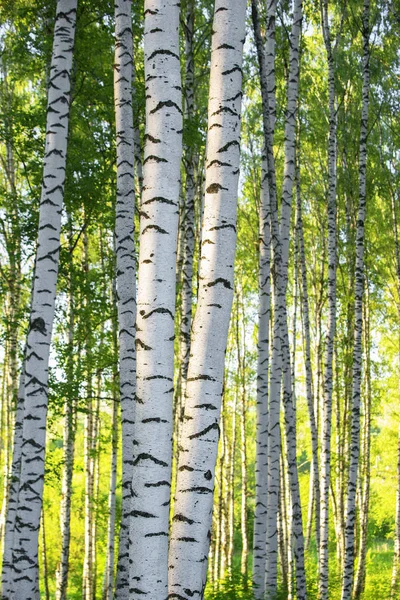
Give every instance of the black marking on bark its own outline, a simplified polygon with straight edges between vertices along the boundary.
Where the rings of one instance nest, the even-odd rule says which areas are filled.
[[[190,439],[200,438],[208,433],[213,430],[216,429],[218,433],[218,437],[220,434],[220,429],[218,423],[214,423],[212,424],[201,431],[197,433],[190,435],[189,438]]]
[[[179,471],[186,471],[193,472],[194,470],[195,469],[187,465],[182,465],[184,466],[179,467]]]
[[[152,422],[161,423],[167,423],[168,421],[159,417],[154,417],[150,418],[147,418],[142,420],[142,423],[148,423]]]
[[[154,202],[158,202],[171,205],[176,206],[176,202],[161,196],[157,196],[143,202],[142,206],[150,204]]]
[[[212,479],[212,474],[210,470],[209,470],[204,474],[204,478],[209,481]]]
[[[146,483],[145,486],[146,488],[150,488],[157,487],[166,486],[171,487],[171,484],[167,481],[160,481],[156,483]]]
[[[228,75],[233,73],[237,71],[241,73],[242,73],[242,68],[237,65],[231,69],[227,70],[223,72],[222,71],[222,75]]]
[[[220,283],[222,283],[226,289],[232,289],[231,284],[229,281],[223,278],[217,278],[217,279],[207,284],[207,287],[212,287]]]
[[[169,234],[168,232],[157,225],[149,225],[145,227],[146,228],[142,231],[142,235],[148,231],[148,230],[152,230],[152,229],[158,232],[158,233],[170,235]]]
[[[150,518],[157,518],[157,516],[153,514],[144,511],[134,510],[129,515],[135,518],[137,517]]]
[[[168,162],[165,158],[159,157],[155,155],[148,155],[143,162],[143,164],[146,164],[148,160],[153,160],[158,163],[164,162],[162,163],[168,163]]]
[[[235,233],[236,231],[236,227],[232,224],[224,224],[222,225],[213,227],[209,230],[212,231],[217,230],[230,228],[234,230]]]
[[[152,350],[152,348],[144,343],[143,341],[137,338],[136,339],[136,347],[138,347],[141,349],[148,351],[148,350]]]
[[[198,376],[190,378],[187,379],[187,382],[201,380],[216,381],[215,378],[212,377],[208,375],[202,374],[198,375]]]
[[[191,488],[185,489],[182,490],[183,493],[196,492],[194,493],[204,494],[213,493],[213,490],[202,486],[196,486]]]
[[[207,193],[211,194],[215,194],[219,192],[221,190],[228,190],[229,189],[222,186],[218,183],[214,183],[210,185],[209,185],[207,189],[206,190]]]
[[[153,143],[161,143],[161,139],[156,138],[151,135],[152,134],[146,133],[144,137],[145,141],[147,139],[151,141]]]
[[[232,46],[228,44],[225,43],[221,45],[216,49],[220,50],[218,49],[230,49],[235,50],[235,47]],[[218,12],[217,10],[216,12]]]
[[[161,50],[156,50],[149,56],[147,60],[151,60],[152,59],[156,56],[162,54],[160,55],[164,55],[171,56],[179,60],[179,56],[171,51],[166,49],[159,49]]]
[[[172,520],[175,521],[183,522],[187,523],[191,525],[191,524],[195,523],[195,521],[186,517],[180,513],[179,513],[175,515],[174,516]]]
[[[174,102],[170,100],[166,101],[163,101],[159,102],[157,106],[152,110],[151,109],[150,114],[153,114],[164,107],[171,108],[173,107],[177,109],[180,114],[182,114],[182,111],[180,107]]]
[[[207,169],[214,165],[215,164],[218,166],[225,166],[229,167],[233,166],[229,163],[220,161],[221,160],[215,159],[214,159],[207,165]]]
[[[145,460],[149,460],[155,464],[159,464],[158,465],[167,467],[168,465],[167,463],[156,458],[149,454],[145,453],[142,453],[138,455],[133,464],[134,466],[138,464],[140,461]]]
[[[174,321],[174,317],[171,311],[168,309],[160,307],[161,308],[157,308],[151,311],[146,315],[142,315],[144,311],[140,311],[140,313],[143,319],[147,319],[151,316],[156,313],[161,314],[168,314]]]
[[[30,324],[30,330],[33,331],[37,331],[42,334],[46,336],[46,325],[44,319],[40,317],[36,317]]]
[[[238,141],[236,140],[232,140],[234,141],[229,142],[224,146],[220,149],[219,148],[218,153],[226,152],[231,146],[238,146],[240,149],[240,145]]]
[[[194,543],[198,543],[198,542],[195,538],[189,537],[180,537],[175,539],[177,539],[177,541],[190,542]]]
[[[168,533],[166,532],[154,532],[156,533],[151,533],[145,534],[145,538],[151,537],[162,536],[168,536]]]
[[[205,403],[203,404],[195,405],[194,408],[198,408],[208,410],[218,410],[217,407],[209,403]]]

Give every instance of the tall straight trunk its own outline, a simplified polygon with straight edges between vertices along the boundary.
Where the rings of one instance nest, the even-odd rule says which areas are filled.
[[[263,114],[264,141],[267,167],[271,217],[271,232],[274,255],[274,290],[275,310],[273,332],[274,339],[271,365],[268,428],[267,518],[266,573],[265,582],[267,597],[276,596],[277,583],[278,536],[277,525],[277,519],[279,507],[280,469],[280,453],[281,441],[279,424],[280,420],[280,395],[282,376],[282,360],[280,334],[282,319],[282,311],[285,307],[285,288],[282,276],[282,253],[278,219],[275,165],[273,151],[273,134],[268,85],[267,65],[262,41],[257,1],[252,0],[252,17],[256,43],[259,67]]]
[[[182,194],[180,213],[179,243],[178,254],[178,275],[182,285],[181,292],[181,301],[179,341],[179,379],[177,387],[176,441],[179,449],[179,433],[183,414],[187,375],[190,351],[190,335],[192,319],[193,273],[193,264],[195,245],[195,198],[196,192],[195,169],[196,160],[194,147],[187,145],[184,149],[185,184]],[[186,16],[184,25],[185,43],[185,91],[184,98],[185,102],[184,123],[189,128],[193,126],[194,108],[194,40],[195,6],[194,0],[188,0],[186,8]]]
[[[271,284],[270,265],[271,251],[270,212],[267,176],[267,167],[263,161],[260,215],[259,266],[259,306],[257,352],[257,413],[256,436],[256,490],[253,542],[253,581],[254,593],[257,600],[261,600],[265,594],[266,545],[267,527],[267,487],[268,465],[268,404],[269,354],[271,299]]]
[[[24,365],[22,365],[18,396],[18,400],[14,425],[13,450],[10,481],[8,491],[8,499],[5,525],[3,551],[2,578],[1,599],[8,600],[12,598],[14,586],[13,583],[14,574],[13,551],[14,544],[18,503],[18,499],[20,484],[20,474],[23,438],[22,435],[23,428],[25,380]]]
[[[182,272],[182,315],[180,327],[180,363],[182,374],[181,394],[184,398],[189,360],[190,342],[190,333],[192,317],[192,290],[193,264],[195,240],[194,233],[194,204],[196,187],[195,182],[195,169],[194,148],[186,147],[185,152],[185,162],[186,180],[184,214],[182,222],[184,242]],[[194,0],[188,0],[185,27],[185,60],[186,64],[185,73],[185,120],[190,127],[194,114],[194,50],[193,46],[194,26]]]
[[[370,78],[369,61],[370,61],[369,42],[370,28],[369,24],[370,0],[364,0],[362,23],[363,45],[363,74],[362,107],[359,160],[359,204],[357,221],[356,240],[355,298],[354,303],[355,324],[353,358],[351,417],[350,459],[347,492],[344,567],[342,589],[342,600],[350,600],[353,592],[356,506],[357,479],[360,449],[360,398],[362,367],[363,294],[364,288],[364,224],[366,216],[366,185],[368,118]]]
[[[77,0],[59,0],[57,6],[52,58],[48,90],[48,105],[46,131],[46,142],[42,190],[39,214],[39,228],[31,311],[25,365],[25,377],[23,439],[20,473],[20,484],[17,515],[13,549],[14,592],[18,598],[38,598],[38,541],[43,493],[48,396],[48,365],[53,323],[59,258],[61,218],[64,190],[70,96],[70,83],[77,4]]]
[[[109,516],[108,521],[106,562],[103,581],[102,600],[113,600],[114,580],[115,548],[116,503],[117,466],[118,444],[118,396],[117,392],[118,382],[118,369],[116,365],[113,369],[112,403],[112,421],[111,426],[112,430],[111,443],[110,485],[109,489],[108,512]],[[112,320],[112,337],[114,356],[118,357],[118,322],[117,315],[118,305],[116,285],[116,281],[114,278],[112,286],[112,301],[114,309]]]
[[[394,540],[394,550],[391,585],[391,600],[395,600],[397,598],[400,587],[400,428],[399,428],[397,453],[398,457],[397,466],[397,480],[396,503],[395,533]],[[399,353],[399,364],[400,362],[400,351]]]
[[[239,170],[240,122],[242,87],[242,59],[245,30],[246,0],[240,0],[229,4],[216,0],[214,12],[208,116],[206,191],[205,195],[200,266],[198,304],[193,324],[181,444],[183,449],[179,459],[176,495],[169,556],[170,565],[169,596],[188,600],[193,597],[203,598],[206,581],[208,549],[209,550],[215,467],[217,453],[225,355],[233,293],[233,268],[235,255],[237,199]]]
[[[136,600],[149,593],[154,600],[164,600],[167,594],[168,580],[168,544],[173,414],[175,282],[180,176],[180,164],[182,149],[182,122],[179,47],[179,5],[172,0],[145,0],[145,33],[144,38],[146,101],[146,137],[144,167],[144,182],[141,209],[137,335],[137,379],[135,448],[133,466],[134,494],[132,499],[131,526],[132,539],[131,560],[133,582],[129,598]]]
[[[312,470],[311,475],[312,489],[311,494],[313,502],[310,502],[311,507],[314,501],[316,515],[316,537],[318,542],[319,536],[319,507],[320,499],[319,476],[318,443],[318,434],[314,406],[311,352],[310,317],[307,281],[307,272],[305,250],[303,225],[302,214],[302,208],[299,166],[298,168],[296,182],[297,214],[297,224],[298,246],[301,281],[301,296],[303,325],[304,345],[306,380],[306,394],[310,425],[312,454]]]
[[[136,319],[136,271],[134,233],[135,193],[135,175],[134,171],[135,155],[134,126],[132,104],[133,59],[132,14],[132,0],[116,0],[115,5],[115,47],[114,70],[114,95],[117,149],[117,192],[115,219],[115,232],[116,276],[119,337],[119,376],[122,434],[122,510],[115,596],[117,600],[126,600],[129,596],[130,577],[129,556],[131,543],[130,534],[131,491],[133,472],[135,405],[136,371],[135,327]]]
[[[84,425],[84,464],[85,480],[84,503],[84,552],[82,586],[82,600],[92,600],[93,596],[93,554],[94,550],[93,531],[94,507],[94,479],[95,457],[93,450],[94,441],[94,437],[93,433],[95,416],[94,412],[93,375],[92,371],[93,365],[93,360],[92,351],[94,344],[94,340],[92,328],[89,318],[85,330],[86,338],[86,354],[85,358],[86,364],[86,399]],[[87,313],[90,313],[89,288],[89,241],[87,231],[85,229],[83,243],[84,249],[83,268],[85,275],[85,308]]]
[[[44,594],[45,600],[50,600],[49,582],[48,571],[47,547],[46,536],[45,521],[44,512],[43,510],[41,521],[41,536],[42,562],[43,578]]]
[[[370,325],[370,305],[368,279],[366,285],[366,298],[364,314],[365,329],[364,338],[364,343],[366,360],[365,379],[365,407],[363,427],[362,455],[363,477],[361,490],[360,517],[360,539],[358,553],[357,569],[355,578],[353,598],[360,599],[365,589],[366,572],[367,564],[366,566],[368,534],[368,527],[370,500],[370,480],[371,426],[372,391],[371,386],[371,348]]]
[[[395,600],[400,590],[400,428],[399,426],[398,441],[397,483],[396,500],[395,526],[394,537],[394,550],[391,585],[391,600]],[[397,289],[399,300],[397,307],[399,322],[400,325],[400,247],[398,227],[398,202],[396,202],[396,196],[392,191],[391,201],[392,207],[393,232],[395,245],[397,284]],[[399,378],[400,376],[400,332],[399,335],[398,360]],[[400,377],[398,388],[400,393]]]
[[[329,120],[328,157],[328,304],[329,310],[324,371],[324,400],[322,410],[321,466],[321,516],[319,552],[319,593],[321,600],[328,600],[328,574],[329,558],[328,553],[329,531],[329,498],[331,463],[331,432],[333,388],[333,366],[334,344],[336,328],[336,171],[337,120],[336,116],[334,59],[332,50],[329,20],[329,5],[328,0],[321,0],[321,14],[323,34],[326,49],[328,64]]]
[[[228,499],[228,557],[227,559],[228,573],[231,578],[232,574],[232,568],[234,552],[235,515],[235,497],[234,480],[236,457],[236,416],[237,396],[235,393],[234,402],[232,409],[232,423],[231,428],[232,434],[230,450],[230,465],[228,479],[229,490]]]
[[[63,443],[64,465],[62,479],[60,518],[61,540],[61,554],[60,563],[57,572],[57,579],[56,600],[66,600],[67,596],[71,529],[71,512],[72,482],[74,462],[75,433],[76,429],[76,415],[74,393],[74,345],[75,323],[74,291],[73,280],[73,264],[72,260],[73,240],[72,223],[69,215],[69,241],[70,263],[69,292],[68,347],[68,356],[66,370],[67,383],[69,388],[64,403],[64,417],[65,421]]]
[[[244,312],[241,316],[243,327],[243,340],[241,340],[239,325],[240,321],[239,306],[240,299],[238,292],[237,299],[237,318],[236,323],[237,335],[238,371],[240,379],[241,394],[240,411],[240,434],[241,442],[240,446],[241,466],[241,535],[242,539],[241,562],[241,574],[243,578],[244,587],[247,585],[248,567],[248,539],[247,516],[247,494],[248,486],[247,463],[246,415],[247,409],[246,374],[246,358],[245,329]],[[243,310],[243,297],[242,299],[242,312]]]
[[[257,354],[257,414],[256,437],[256,491],[253,544],[253,579],[254,593],[257,600],[263,598],[265,594],[266,549],[267,537],[267,507],[268,497],[267,490],[268,468],[268,415],[269,369],[269,354],[271,307],[271,249],[270,202],[268,180],[268,165],[267,160],[264,156],[262,166],[261,199],[259,221],[259,304]],[[271,128],[273,128],[275,109],[275,26],[276,0],[269,0],[267,7],[267,28],[265,54],[268,92],[271,115]]]

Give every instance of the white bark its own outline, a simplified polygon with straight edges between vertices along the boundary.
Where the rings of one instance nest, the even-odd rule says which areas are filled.
[[[268,392],[269,364],[269,342],[271,302],[271,276],[270,271],[271,249],[270,204],[268,184],[268,163],[264,157],[262,169],[261,200],[259,223],[260,236],[259,247],[259,312],[258,335],[257,390],[256,486],[253,546],[253,578],[254,592],[257,599],[263,598],[265,594],[266,547],[267,525],[267,511],[268,445]],[[269,0],[267,7],[267,34],[265,52],[268,94],[270,104],[271,122],[274,123],[275,115],[275,22],[276,0]]]
[[[354,338],[352,392],[350,458],[347,491],[344,565],[342,591],[342,600],[350,600],[352,595],[354,574],[355,526],[356,512],[356,496],[360,446],[360,399],[362,368],[363,297],[364,285],[364,226],[366,215],[366,183],[369,94],[370,81],[369,64],[370,59],[369,44],[370,29],[369,24],[370,0],[364,0],[362,21],[363,43],[363,77],[359,164],[359,201],[356,236],[355,296],[354,303],[355,327]]]
[[[71,511],[72,483],[74,460],[75,433],[76,425],[75,402],[74,398],[67,394],[64,403],[65,420],[63,444],[64,464],[62,480],[60,519],[61,539],[61,554],[60,563],[57,570],[57,579],[56,600],[66,600],[67,596],[69,565],[69,560],[71,529]],[[70,266],[69,289],[69,311],[68,334],[68,360],[66,368],[67,383],[72,387],[74,380],[74,342],[75,324],[73,282],[72,241],[72,224],[69,216],[69,249],[71,258]]]
[[[168,563],[168,541],[173,418],[172,414],[174,362],[175,275],[182,138],[182,117],[178,27],[179,23],[179,5],[171,0],[145,0],[145,35],[144,40],[146,95],[146,136],[144,167],[144,182],[141,209],[137,335],[137,374],[135,451],[133,466],[134,491],[131,516],[132,548],[132,581],[129,597],[134,600],[149,594],[155,600],[164,600],[167,595]]]
[[[117,156],[117,193],[115,223],[115,238],[117,301],[118,314],[119,342],[120,395],[122,434],[122,509],[115,597],[119,600],[127,599],[129,595],[129,573],[130,532],[129,517],[131,509],[131,491],[133,472],[135,404],[136,366],[135,332],[136,314],[136,269],[134,235],[135,187],[134,173],[135,149],[132,100],[133,63],[132,13],[132,0],[115,0],[115,48],[114,71],[114,95],[116,126]]]
[[[39,227],[30,323],[27,341],[27,349],[25,365],[25,395],[20,486],[13,551],[14,593],[16,598],[38,598],[38,537],[42,507],[48,395],[48,362],[54,314],[60,240],[61,217],[64,189],[70,97],[70,83],[77,4],[77,0],[58,0],[49,84],[44,167],[39,216]]]
[[[215,465],[217,454],[225,353],[233,294],[233,269],[235,252],[237,199],[239,168],[240,120],[242,89],[242,58],[245,29],[246,0],[239,0],[228,4],[222,0],[216,0],[213,25],[208,123],[206,184],[200,265],[198,304],[192,328],[191,349],[186,392],[185,411],[181,436],[182,449],[179,460],[176,495],[170,547],[169,597],[183,600],[202,599],[205,588],[212,513]]]
[[[336,137],[337,123],[335,101],[335,85],[334,60],[331,42],[328,6],[328,0],[321,0],[321,6],[322,26],[328,62],[329,121],[328,158],[328,299],[329,311],[324,374],[324,400],[322,410],[321,476],[321,506],[319,560],[319,593],[321,600],[328,600],[328,576],[329,558],[328,553],[329,531],[329,497],[331,462],[331,431],[333,387],[333,365],[334,343],[336,327],[336,173]]]
[[[13,452],[11,470],[11,475],[8,492],[8,500],[6,517],[3,550],[2,579],[1,598],[7,600],[12,598],[14,571],[12,550],[14,546],[15,527],[18,505],[18,500],[20,481],[20,475],[22,448],[23,436],[22,438],[24,407],[24,368],[23,365],[18,393],[18,400],[14,425]]]
[[[316,537],[318,541],[320,491],[319,484],[318,436],[314,405],[311,353],[310,318],[309,303],[307,281],[307,274],[305,250],[303,225],[302,214],[302,209],[299,168],[298,170],[296,184],[297,208],[297,224],[298,246],[301,280],[301,292],[303,327],[306,380],[306,394],[310,425],[312,453],[312,467],[311,478],[312,488],[311,493],[312,499],[310,505],[312,508],[312,502],[315,501],[316,519]]]

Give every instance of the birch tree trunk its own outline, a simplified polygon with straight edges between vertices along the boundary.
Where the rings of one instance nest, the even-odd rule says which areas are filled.
[[[265,583],[267,528],[267,507],[268,495],[267,490],[268,468],[268,433],[269,347],[271,292],[270,269],[271,251],[270,202],[268,180],[268,168],[267,159],[263,158],[262,167],[261,201],[259,223],[260,232],[259,251],[259,299],[257,373],[256,478],[256,491],[253,544],[253,580],[254,592],[257,600],[263,598],[265,594]],[[267,7],[267,29],[265,53],[268,93],[270,105],[272,128],[274,123],[275,107],[275,22],[276,0],[269,0]]]
[[[337,138],[336,134],[337,126],[335,99],[335,84],[334,61],[331,40],[329,20],[329,0],[321,0],[321,14],[323,34],[326,49],[328,64],[329,122],[328,155],[328,304],[329,310],[324,371],[324,400],[322,410],[321,475],[321,513],[319,555],[319,593],[321,600],[328,600],[328,572],[329,562],[328,549],[329,535],[329,498],[331,463],[331,432],[333,388],[333,366],[334,344],[336,328],[336,173],[336,152]]]
[[[57,572],[57,581],[56,600],[66,600],[67,596],[69,565],[69,560],[71,529],[71,509],[72,483],[74,460],[75,433],[76,425],[75,402],[73,390],[74,382],[74,346],[75,320],[72,253],[73,247],[73,238],[71,218],[69,216],[69,239],[70,263],[69,296],[68,348],[67,377],[68,386],[72,393],[68,393],[65,399],[64,406],[65,420],[63,446],[64,456],[64,466],[62,478],[62,491],[60,523],[61,527],[61,557],[59,566]]]
[[[395,524],[394,541],[394,550],[392,574],[391,587],[391,600],[395,600],[400,589],[400,428],[399,426],[398,441],[397,481],[396,502]],[[398,227],[398,220],[397,216],[398,210],[395,193],[392,192],[391,199],[392,209],[393,231],[395,245],[397,284],[397,290],[400,299],[400,247]],[[398,363],[400,374],[400,336],[399,334]],[[399,323],[400,325],[400,304],[397,305]],[[399,380],[399,392],[400,390],[400,378]]]
[[[129,598],[136,600],[149,593],[154,600],[164,600],[167,594],[168,578],[168,543],[173,417],[174,336],[177,231],[180,178],[180,162],[182,150],[182,122],[179,47],[179,5],[171,0],[145,0],[145,35],[144,39],[146,98],[146,137],[144,167],[144,181],[141,210],[137,336],[137,377],[135,450],[133,466],[134,490],[131,515],[132,549],[131,557],[133,581]]]
[[[297,216],[297,226],[299,262],[300,263],[301,295],[303,326],[306,381],[306,392],[307,402],[310,424],[312,455],[312,465],[311,480],[312,484],[311,493],[312,498],[310,506],[314,500],[316,513],[316,536],[318,541],[319,517],[319,504],[320,500],[319,477],[318,442],[318,434],[314,406],[311,352],[310,315],[308,294],[306,261],[302,213],[302,209],[299,168],[298,168],[296,180]]]
[[[103,583],[102,600],[113,600],[114,574],[115,550],[116,499],[117,465],[118,443],[118,400],[117,395],[118,369],[114,366],[113,373],[113,390],[112,421],[111,426],[112,430],[111,449],[110,484],[108,507],[109,513],[107,539],[107,547],[106,562]],[[118,352],[118,327],[116,315],[112,321],[112,335],[114,352],[116,357]],[[116,283],[114,279],[112,287],[112,298],[114,307],[117,308],[117,298]]]
[[[61,217],[64,189],[70,97],[70,83],[77,4],[77,0],[59,0],[57,4],[52,58],[48,90],[48,105],[46,131],[46,142],[42,190],[40,205],[38,239],[30,321],[26,351],[23,433],[20,484],[13,550],[14,593],[17,598],[39,598],[38,579],[38,537],[42,507],[48,395],[48,364],[53,322],[59,256]]]
[[[361,598],[365,588],[367,547],[368,539],[368,528],[370,497],[370,472],[371,428],[372,393],[371,384],[371,348],[370,325],[370,306],[368,278],[366,278],[366,299],[364,309],[364,320],[365,324],[364,339],[365,354],[366,358],[365,381],[365,399],[364,403],[365,409],[363,427],[362,452],[363,478],[361,487],[360,520],[360,537],[356,575],[355,580],[353,598],[357,599]]]
[[[351,415],[350,463],[347,490],[344,567],[342,590],[342,600],[350,600],[353,592],[355,538],[356,498],[357,481],[360,447],[360,398],[362,367],[363,295],[364,287],[364,224],[366,216],[366,186],[367,152],[368,118],[370,77],[369,66],[370,57],[369,46],[370,27],[369,22],[370,0],[364,0],[362,22],[363,46],[363,79],[359,161],[359,204],[357,221],[356,240],[355,298],[354,303],[355,324],[353,358],[352,402]]]
[[[246,1],[242,0],[229,4],[216,0],[213,27],[208,124],[206,185],[200,266],[198,305],[193,323],[184,415],[181,440],[182,449],[179,460],[176,494],[170,546],[169,597],[184,600],[203,598],[206,580],[208,550],[209,550],[215,467],[217,454],[225,353],[233,294],[233,267],[235,254],[237,198],[239,169],[240,121],[242,86],[242,58],[245,29]]]
[[[129,556],[131,543],[130,534],[131,491],[133,471],[135,407],[136,365],[135,333],[136,313],[136,271],[134,233],[135,191],[135,175],[134,171],[135,155],[134,129],[132,103],[133,66],[132,0],[115,0],[115,47],[114,70],[114,95],[117,149],[117,193],[115,223],[116,278],[119,338],[120,401],[121,407],[122,439],[122,510],[115,596],[117,600],[125,600],[129,597],[130,577]]]

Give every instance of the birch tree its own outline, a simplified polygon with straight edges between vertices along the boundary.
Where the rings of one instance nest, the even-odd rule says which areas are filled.
[[[321,12],[322,28],[328,63],[329,124],[328,151],[328,299],[329,311],[324,374],[324,400],[322,410],[321,477],[321,512],[319,558],[319,593],[322,600],[328,600],[328,553],[329,531],[329,500],[331,457],[331,431],[333,387],[333,362],[334,344],[336,325],[336,169],[337,122],[335,100],[335,69],[329,21],[329,0],[321,0]]]
[[[255,505],[253,547],[253,577],[254,591],[257,599],[264,598],[265,588],[267,513],[268,439],[269,344],[271,292],[270,271],[271,250],[270,203],[268,183],[268,164],[264,157],[262,169],[261,200],[259,222],[260,233],[259,248],[259,303],[257,359],[257,428],[256,451],[256,498]],[[266,69],[268,74],[267,80],[269,101],[271,106],[272,122],[274,122],[275,102],[275,23],[276,1],[270,0],[267,6],[267,32],[265,52]]]
[[[363,51],[363,72],[362,105],[359,153],[359,201],[356,236],[355,296],[354,303],[355,324],[353,358],[351,421],[350,459],[347,489],[344,566],[342,589],[342,600],[350,600],[352,595],[354,574],[356,499],[357,481],[360,447],[360,404],[362,365],[363,304],[364,280],[364,226],[366,215],[366,193],[368,117],[369,107],[370,73],[370,51],[369,46],[370,24],[370,0],[364,0],[363,6],[362,23]]]
[[[136,357],[135,340],[136,306],[136,271],[134,237],[135,186],[134,166],[135,148],[132,103],[133,58],[132,19],[132,0],[115,0],[115,48],[114,71],[114,95],[116,126],[117,168],[117,195],[115,221],[115,239],[117,296],[119,339],[120,396],[122,431],[122,510],[116,588],[116,599],[124,599],[129,597],[129,554],[130,550],[129,517],[131,509],[131,490],[133,473],[132,460],[134,453],[134,442]]]
[[[193,323],[184,415],[181,437],[182,450],[179,459],[176,492],[169,557],[169,597],[184,600],[204,597],[211,529],[215,466],[217,455],[225,353],[233,294],[233,268],[235,252],[237,197],[239,170],[240,122],[242,87],[242,57],[245,29],[246,1],[242,0],[227,5],[223,0],[216,0],[214,12],[208,115],[206,178],[199,281],[198,305]]]
[[[132,501],[131,521],[132,541],[132,583],[130,594],[131,599],[142,598],[142,594],[150,594],[154,600],[164,600],[167,594],[169,509],[171,478],[171,442],[173,427],[172,407],[173,403],[175,288],[175,275],[180,179],[180,162],[182,150],[182,117],[178,27],[179,23],[179,6],[171,0],[145,0],[145,30],[144,37],[146,100],[146,126],[144,168],[144,180],[141,209],[137,333],[137,370],[135,451],[133,465],[134,494]]]
[[[52,57],[48,88],[46,139],[42,189],[40,204],[38,238],[35,266],[30,320],[25,365],[24,397],[23,440],[20,469],[18,502],[12,551],[13,589],[11,593],[20,598],[39,598],[38,579],[38,537],[42,507],[48,395],[48,362],[53,323],[59,255],[61,219],[64,189],[70,98],[70,85],[77,5],[77,0],[59,0],[57,4]]]

